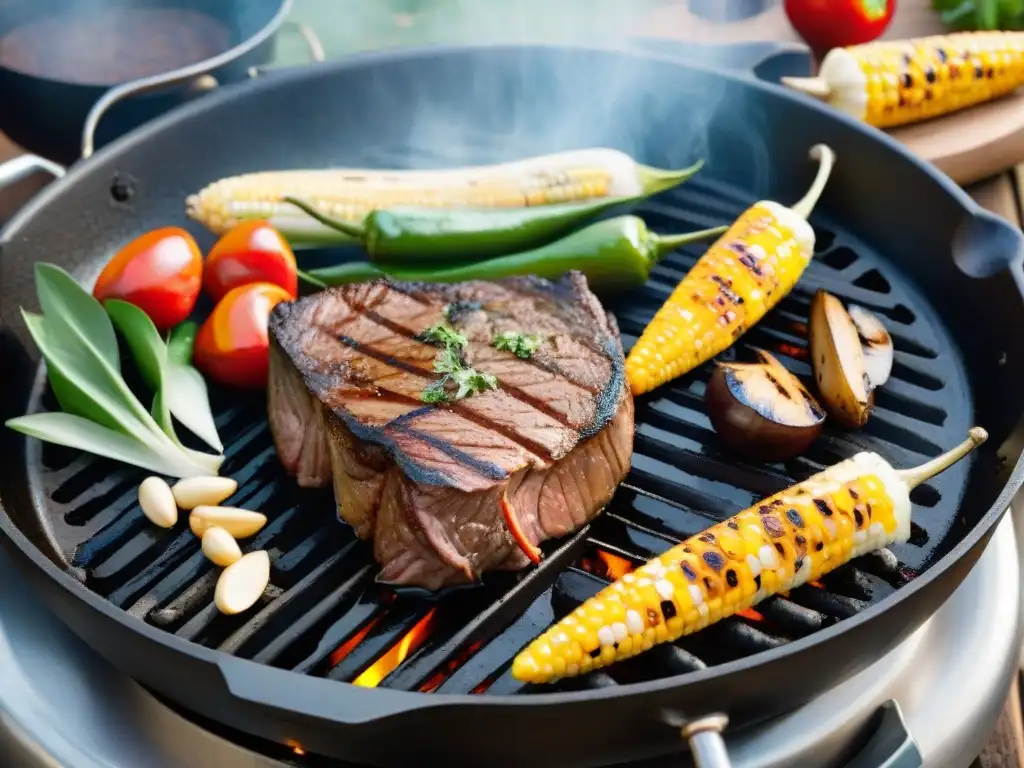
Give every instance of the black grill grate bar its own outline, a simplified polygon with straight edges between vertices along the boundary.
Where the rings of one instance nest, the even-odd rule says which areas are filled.
[[[347,558],[357,546],[357,542],[353,541],[347,546],[339,550],[318,565],[292,587],[284,591],[281,596],[266,606],[219,645],[218,649],[228,653],[237,654],[243,645],[254,637],[258,632],[290,607],[295,606],[297,601],[305,599],[318,583],[326,577],[336,578],[336,566]],[[296,628],[294,624],[282,629],[278,636],[294,639],[296,635]],[[286,555],[282,555],[278,561],[279,565]],[[300,612],[306,610],[307,606],[301,606]]]
[[[315,627],[339,606],[347,606],[340,610],[338,617],[323,629],[313,646],[300,656],[292,657],[305,646],[293,641],[284,642],[284,638],[278,638],[255,656],[254,660],[263,661],[301,673],[327,672],[333,665],[330,658],[334,652],[373,621],[386,614],[392,593],[382,594],[379,600],[376,594],[384,592],[373,583],[377,566],[368,564],[339,586],[322,604],[309,620],[303,619],[297,633],[301,639],[309,631],[306,627]]]
[[[575,560],[589,533],[590,526],[585,526],[553,553],[545,558],[540,565],[526,574],[524,578],[496,602],[492,602],[486,609],[465,623],[462,628],[444,642],[409,658],[381,683],[382,687],[410,690],[418,688],[447,661],[455,657],[461,649],[478,642],[488,642],[498,635],[517,613],[536,599],[539,595],[550,587],[560,572]]]

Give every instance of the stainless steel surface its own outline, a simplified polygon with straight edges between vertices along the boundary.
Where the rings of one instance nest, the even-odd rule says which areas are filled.
[[[910,639],[862,673],[799,710],[756,729],[725,735],[729,755],[736,768],[806,768],[836,764],[839,757],[847,754],[881,704],[892,698],[899,702],[907,726],[929,768],[966,768],[981,750],[998,717],[1020,655],[1022,613],[1017,539],[1009,515],[995,532],[988,548],[971,574],[940,611]],[[70,768],[278,768],[283,764],[230,743],[171,711],[85,646],[24,587],[0,589],[0,765],[20,768],[58,764]],[[16,731],[19,743],[33,745],[54,760],[16,763],[4,754]],[[23,582],[8,558],[0,551],[0,584],[17,585]]]

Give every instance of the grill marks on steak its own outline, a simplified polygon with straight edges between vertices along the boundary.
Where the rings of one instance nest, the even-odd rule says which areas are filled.
[[[607,317],[579,274],[555,283],[527,278],[448,285],[401,284],[384,281],[344,287],[276,307],[271,319],[270,422],[281,461],[302,485],[319,486],[333,480],[339,515],[364,538],[373,537],[382,580],[431,588],[472,580],[488,569],[519,569],[528,562],[509,532],[498,503],[506,493],[525,535],[535,544],[578,528],[606,504],[627,472],[632,451],[633,408],[624,380],[622,351],[614,321]],[[497,378],[500,387],[445,406],[426,406],[419,397],[438,376],[432,368],[439,349],[414,338],[425,329],[444,321],[446,305],[455,326],[467,336],[466,363]],[[527,361],[490,345],[494,335],[507,330],[539,335],[544,341]]]

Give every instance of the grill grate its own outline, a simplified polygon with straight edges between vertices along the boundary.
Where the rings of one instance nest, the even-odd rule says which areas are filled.
[[[239,480],[240,490],[231,503],[265,511],[271,523],[244,547],[268,549],[272,559],[272,584],[259,606],[241,616],[222,617],[211,604],[217,571],[202,556],[197,539],[187,530],[161,531],[146,523],[134,499],[140,472],[50,446],[32,445],[34,473],[57,541],[79,577],[92,589],[139,619],[197,643],[299,673],[411,691],[495,695],[533,692],[510,677],[513,654],[544,628],[602,588],[610,578],[759,499],[860,450],[876,450],[902,467],[918,463],[958,440],[970,423],[971,409],[966,379],[952,345],[932,311],[894,268],[849,235],[816,218],[819,254],[796,290],[737,346],[742,355],[754,344],[771,350],[800,377],[809,379],[805,335],[810,296],[821,286],[884,316],[897,348],[892,378],[878,396],[875,414],[861,433],[844,433],[829,427],[807,454],[782,465],[745,464],[720,451],[702,406],[708,366],[638,401],[633,469],[604,514],[568,539],[546,543],[544,564],[517,574],[492,574],[482,586],[453,591],[435,600],[377,585],[370,547],[334,520],[331,492],[299,491],[278,467],[261,400],[215,393],[219,427],[229,453],[223,471]],[[956,536],[957,510],[968,467],[960,465],[915,491],[916,521],[910,543],[860,559],[825,578],[671,645],[665,645],[607,670],[557,684],[560,690],[581,690],[685,673],[777,647],[853,615],[886,596],[927,567]],[[719,225],[733,219],[751,201],[736,191],[700,178],[645,205],[642,214],[655,231],[676,232]],[[646,288],[607,305],[617,315],[627,349],[700,252],[686,248],[657,265]]]

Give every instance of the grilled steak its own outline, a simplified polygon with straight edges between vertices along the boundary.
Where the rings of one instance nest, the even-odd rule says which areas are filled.
[[[270,319],[269,417],[278,453],[285,468],[304,486],[333,485],[339,514],[362,538],[373,538],[382,581],[431,589],[472,581],[485,571],[521,569],[530,561],[514,538],[501,508],[506,499],[525,539],[534,544],[569,533],[591,519],[607,503],[629,469],[633,442],[633,402],[624,378],[622,347],[613,317],[606,315],[581,274],[573,273],[556,283],[529,278],[441,285],[378,281],[338,288],[277,306]],[[446,319],[469,340],[462,354],[466,365],[496,377],[499,387],[443,405],[427,405],[420,399],[424,390],[441,376],[433,370],[441,349],[416,337]],[[494,335],[508,331],[534,335],[542,342],[527,360],[492,345]]]

